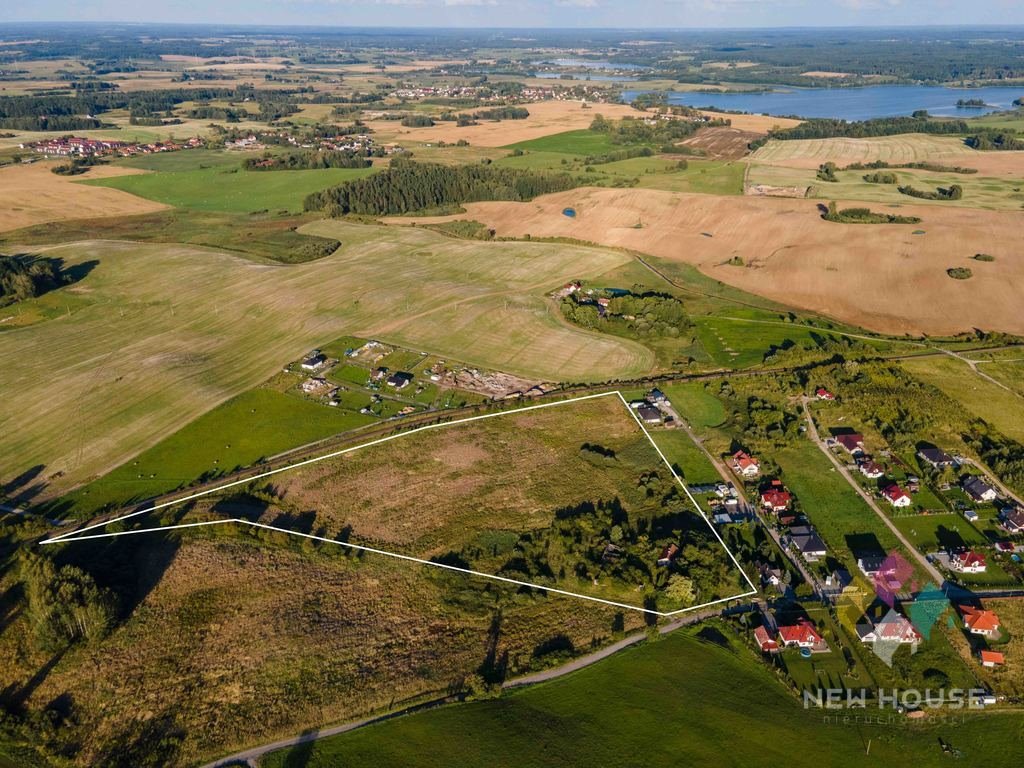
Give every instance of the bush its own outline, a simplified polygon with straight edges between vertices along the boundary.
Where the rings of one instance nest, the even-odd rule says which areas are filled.
[[[952,278],[960,280],[965,280],[971,278],[973,274],[971,268],[961,267],[946,269],[947,274]]]
[[[981,253],[976,253],[972,258],[977,261],[984,262],[991,262],[995,261],[995,257],[989,254]]]
[[[874,172],[876,173],[867,174],[863,176],[865,182],[877,184],[895,184],[898,180],[896,174],[885,172]]]

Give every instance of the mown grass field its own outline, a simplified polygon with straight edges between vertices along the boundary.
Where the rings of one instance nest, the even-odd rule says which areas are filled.
[[[612,144],[608,133],[588,130],[587,128],[556,133],[543,137],[509,145],[507,148],[544,152],[551,152],[575,155],[598,155],[614,151],[622,148]]]
[[[751,159],[755,164],[794,165],[813,168],[820,164],[830,161],[842,166],[857,162],[872,162],[878,160],[894,163],[920,162],[927,161],[936,162],[936,155],[950,156],[945,162],[952,162],[955,156],[971,157],[980,154],[965,145],[961,138],[923,134],[904,134],[900,135],[862,139],[835,138],[779,141],[771,140],[752,155]]]
[[[713,483],[718,482],[722,479],[707,457],[693,442],[683,430],[654,430],[652,437],[667,459],[680,474],[687,485]]]
[[[266,768],[282,768],[299,764],[313,768],[353,764],[444,766],[456,764],[527,767],[574,765],[633,766],[640,760],[650,766],[698,765],[733,766],[780,764],[818,768],[826,753],[828,766],[863,766],[870,741],[870,760],[911,762],[922,767],[949,765],[949,755],[943,753],[938,739],[948,741],[969,760],[1004,765],[1024,754],[1024,722],[1018,714],[970,715],[934,725],[908,723],[899,714],[888,724],[889,712],[859,711],[850,714],[885,716],[884,725],[847,722],[826,720],[822,710],[806,710],[737,639],[723,637],[724,647],[701,639],[696,630],[677,633],[659,642],[624,652],[565,679],[508,694],[500,700],[467,704],[415,715],[267,756]]]
[[[155,173],[111,178],[88,183],[94,185],[114,188],[176,207],[210,211],[222,211],[243,213],[262,211],[298,213],[302,211],[304,198],[311,193],[354,179],[361,178],[374,172],[375,168],[361,169],[330,168],[318,170],[274,171],[267,172],[245,171],[238,167],[213,167],[201,169],[180,171],[159,171]]]
[[[220,403],[266,380],[281,366],[316,346],[346,334],[374,337],[485,368],[551,380],[598,380],[639,375],[653,367],[653,354],[637,343],[566,326],[544,300],[543,294],[572,278],[594,279],[628,260],[626,255],[602,249],[539,243],[484,243],[454,240],[422,229],[389,229],[325,220],[300,231],[339,239],[344,245],[329,257],[299,265],[260,264],[221,252],[178,245],[118,243],[99,241],[65,244],[49,250],[49,255],[92,268],[84,279],[49,296],[74,296],[66,314],[0,333],[0,358],[21,361],[0,371],[0,416],[5,426],[0,442],[0,460],[5,482],[24,475],[21,488],[56,491],[103,475]],[[21,306],[31,313],[34,301]]]

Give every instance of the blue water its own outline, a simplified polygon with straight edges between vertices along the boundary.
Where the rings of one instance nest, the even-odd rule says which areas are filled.
[[[855,88],[824,88],[802,89],[788,88],[762,93],[721,93],[675,92],[667,94],[669,103],[690,106],[714,106],[722,109],[780,116],[790,115],[855,120],[909,115],[914,111],[923,109],[936,116],[969,117],[1012,108],[1012,101],[1024,96],[1024,86],[962,89],[911,85],[890,85]],[[984,108],[958,108],[955,103],[960,99],[982,99],[988,106]],[[628,103],[643,91],[632,90],[623,92],[623,100]]]
[[[639,65],[629,64],[619,64],[611,62],[568,58],[561,58],[543,62],[542,63],[563,67],[600,70],[641,70],[646,68]]]
[[[636,81],[638,77],[632,76],[608,74],[601,74],[590,71],[585,72],[569,72],[564,74],[572,74],[576,80],[583,81],[608,81],[613,82]],[[563,73],[547,72],[535,73],[535,77],[543,79],[559,79]]]

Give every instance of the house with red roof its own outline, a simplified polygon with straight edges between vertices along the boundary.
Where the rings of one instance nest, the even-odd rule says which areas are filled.
[[[829,650],[828,645],[816,630],[813,623],[805,618],[800,618],[795,625],[778,626],[778,633],[779,643],[785,647],[807,648],[816,652],[821,652]]]
[[[753,636],[761,651],[765,653],[777,653],[779,650],[779,645],[777,641],[773,639],[764,626],[759,626],[754,631]]]
[[[985,650],[981,650],[979,655],[981,660],[982,666],[992,668],[1004,665],[1005,661],[1004,654],[999,652]]]
[[[863,453],[864,441],[863,435],[856,433],[842,433],[835,436],[835,441],[852,455],[856,455]]]
[[[1001,621],[995,612],[961,604],[958,608],[961,615],[965,628],[972,634],[990,637],[998,632]]]
[[[973,551],[953,553],[950,559],[950,565],[952,569],[964,573],[983,573],[988,569],[984,555]]]
[[[872,460],[868,459],[867,460],[860,462],[858,468],[862,475],[869,479],[877,479],[883,477],[885,473],[884,469],[878,464]]]
[[[760,465],[758,460],[743,451],[738,451],[730,458],[730,468],[738,475],[745,478],[749,478],[756,477],[760,472]]]
[[[835,395],[827,389],[823,387],[819,387],[816,391],[816,395],[817,399],[825,401],[835,401]]]
[[[885,488],[882,492],[882,496],[894,507],[900,508],[911,506],[912,502],[910,495],[895,483]]]
[[[670,565],[678,554],[679,548],[677,544],[673,543],[668,543],[663,549],[657,561],[657,566],[666,567]]]
[[[780,481],[774,480],[769,487],[761,491],[760,497],[762,505],[766,510],[776,513],[784,512],[789,509],[792,499],[791,493],[784,487]]]

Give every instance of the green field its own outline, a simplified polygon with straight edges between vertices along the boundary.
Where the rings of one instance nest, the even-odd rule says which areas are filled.
[[[539,138],[510,145],[508,149],[517,149],[541,152],[553,152],[574,155],[599,155],[623,148],[613,144],[608,133],[595,131],[587,129],[580,129],[553,134]]]
[[[721,477],[705,454],[698,448],[683,430],[656,430],[652,432],[652,437],[667,459],[682,476],[686,485],[713,483],[719,482]]]
[[[972,372],[967,364],[957,359],[943,356],[902,361],[901,365],[914,376],[936,387],[963,406],[966,411],[983,419],[1008,436],[1020,442],[1024,442],[1024,400],[1021,395],[1008,391]],[[981,364],[979,370],[992,374],[993,365]]]
[[[724,422],[727,415],[721,400],[711,394],[702,383],[692,383],[667,385],[662,388],[672,403],[674,408],[694,427],[698,429],[718,426]]]
[[[938,744],[940,737],[961,751],[966,762],[1008,765],[1024,754],[1024,722],[1019,714],[958,715],[943,725],[913,724],[898,716],[889,724],[889,713],[872,709],[839,714],[838,722],[827,720],[821,710],[808,711],[748,649],[710,628],[725,646],[701,639],[699,630],[681,632],[634,650],[628,650],[568,678],[513,692],[498,700],[453,706],[372,726],[347,734],[271,754],[263,761],[265,768],[326,768],[331,765],[434,766],[463,764],[539,768],[540,766],[734,766],[781,765],[842,768],[864,766],[870,741],[870,761],[910,763],[916,766],[945,766],[951,761]],[[884,724],[842,723],[842,714],[883,715]]]
[[[638,343],[567,326],[543,295],[573,277],[594,279],[628,260],[626,255],[609,250],[543,243],[458,241],[424,229],[375,227],[323,220],[300,230],[341,240],[343,246],[329,257],[297,265],[260,264],[222,252],[188,246],[98,241],[64,244],[48,251],[71,264],[89,262],[92,270],[78,283],[43,297],[51,303],[63,295],[73,297],[63,314],[0,334],[0,357],[21,362],[0,371],[0,417],[6,425],[0,440],[0,461],[6,481],[29,471],[36,490],[65,488],[103,475],[220,403],[255,386],[310,349],[347,333],[387,341],[474,365],[546,380],[602,380],[648,373],[654,363],[653,354]],[[31,313],[35,301],[26,301],[21,308]]]
[[[986,545],[988,541],[983,534],[961,515],[949,513],[937,515],[909,515],[894,517],[893,522],[902,533],[910,539],[917,548],[926,553],[951,547]]]
[[[213,409],[112,472],[65,497],[61,502],[72,504],[76,514],[87,514],[108,505],[122,505],[174,490],[202,477],[207,478],[252,464],[286,450],[373,422],[375,418],[339,408],[333,408],[269,388],[259,388],[244,393]]]
[[[330,168],[319,170],[278,171],[266,172],[244,171],[237,166],[178,171],[160,171],[150,174],[121,176],[89,181],[84,183],[115,188],[176,207],[200,210],[245,213],[256,211],[273,211],[302,212],[304,198],[311,193],[354,179],[361,178],[374,172],[375,168],[361,169]]]

